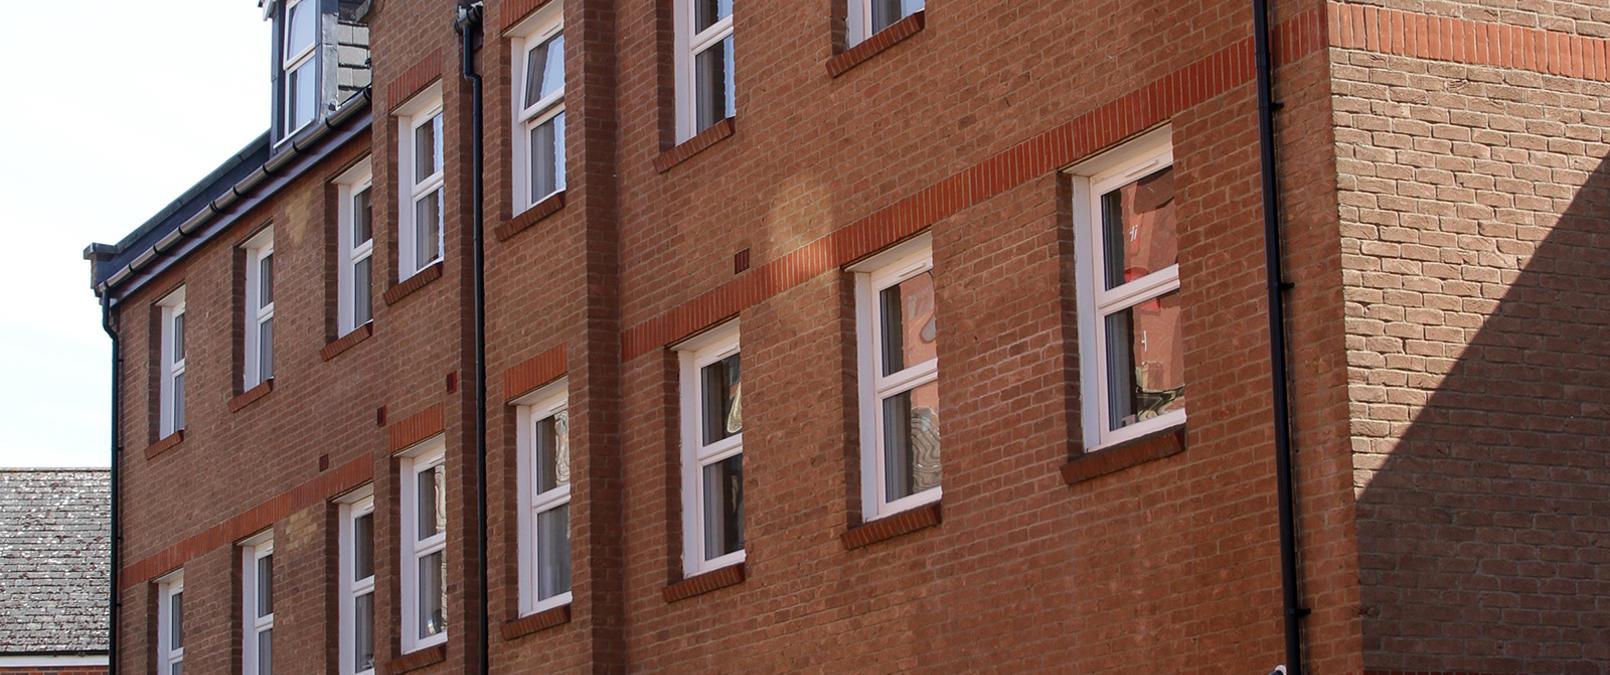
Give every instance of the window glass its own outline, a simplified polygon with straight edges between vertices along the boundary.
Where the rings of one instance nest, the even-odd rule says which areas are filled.
[[[446,627],[444,608],[446,603],[446,590],[444,582],[446,574],[444,552],[438,551],[418,558],[419,622],[418,638],[425,638],[441,633]]]
[[[539,200],[545,196],[564,188],[564,150],[563,145],[565,114],[561,112],[543,123],[531,128],[530,135],[531,181],[531,194],[533,201]]]
[[[883,374],[888,375],[937,357],[934,288],[932,270],[927,270],[880,292],[880,312],[882,340]]]
[[[704,512],[705,559],[712,559],[744,549],[743,524],[742,453],[704,467]]]
[[[272,671],[272,628],[257,633],[257,674],[262,675],[270,675]]]
[[[734,114],[734,89],[731,69],[733,37],[729,35],[718,44],[696,54],[694,66],[696,117],[696,131],[702,130],[719,121]]]
[[[185,422],[185,373],[179,373],[173,377],[173,430],[180,430],[184,428]]]
[[[287,59],[294,58],[306,49],[312,46],[314,39],[317,3],[313,0],[294,3],[288,7],[287,30],[285,53]]]
[[[528,51],[527,57],[527,79],[523,106],[528,107],[561,90],[564,85],[563,46],[564,41],[562,33]]]
[[[316,85],[317,79],[316,61],[310,60],[287,73],[287,98],[286,109],[288,113],[288,131],[299,129],[314,118],[317,99]]]
[[[374,575],[373,542],[373,513],[367,513],[353,519],[354,581],[362,580]]]
[[[256,588],[257,606],[256,617],[265,617],[273,613],[273,554],[257,558],[256,567],[257,590]]]
[[[172,343],[171,348],[173,352],[173,356],[172,360],[175,362],[183,361],[185,357],[185,343],[184,339],[185,317],[183,312],[178,312],[173,315],[172,326]]]
[[[570,482],[568,435],[568,412],[562,412],[537,422],[536,428],[537,470],[537,493],[543,493]]]
[[[372,237],[372,221],[370,188],[366,187],[353,196],[353,216],[352,239],[354,246],[359,246],[369,241]]]
[[[420,472],[416,475],[417,485],[418,519],[417,540],[425,540],[445,530],[446,523],[445,502],[445,468],[439,465]]]
[[[371,257],[364,257],[355,264],[354,269],[353,305],[354,309],[354,326],[360,326],[372,319]]]
[[[568,533],[569,503],[537,514],[537,539],[541,554],[537,570],[538,600],[546,599],[570,590],[570,545]]]
[[[355,670],[359,672],[374,668],[373,605],[373,593],[366,593],[355,598],[354,603],[354,613],[355,621],[354,640]]]
[[[887,501],[901,498],[941,485],[941,463],[938,412],[938,384],[934,381],[883,399],[884,420],[885,490]]]
[[[694,16],[694,33],[700,33],[721,19],[729,16],[732,12],[732,0],[693,0]]]
[[[262,255],[259,261],[259,307],[264,308],[273,303],[273,254]]]
[[[183,593],[180,591],[172,595],[170,601],[170,642],[168,646],[170,650],[177,650],[183,648],[184,644],[183,620]]]
[[[1178,237],[1173,202],[1174,193],[1172,167],[1168,167],[1103,195],[1101,206],[1106,288],[1110,289],[1176,264],[1178,260]]]
[[[1180,294],[1175,291],[1106,316],[1109,429],[1116,429],[1175,410],[1184,410],[1185,404]]]
[[[703,396],[703,422],[704,444],[708,445],[742,432],[742,420],[740,390],[740,354],[734,354],[719,361],[705,366],[701,372]]]
[[[259,382],[273,378],[273,318],[271,317],[259,323],[258,330]]]
[[[428,121],[414,128],[414,160],[415,168],[413,180],[415,184],[422,183],[440,169],[441,159],[441,147],[440,130],[442,117],[439,113]]]
[[[415,202],[415,269],[422,269],[437,259],[440,255],[441,207],[442,191],[437,188]]]

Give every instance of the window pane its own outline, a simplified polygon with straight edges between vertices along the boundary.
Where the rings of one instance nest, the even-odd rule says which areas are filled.
[[[310,1],[302,1],[288,8],[286,45],[284,57],[288,59],[300,54],[303,50],[312,45],[314,37],[315,19],[317,12],[317,3]]]
[[[875,33],[882,30],[903,17],[901,0],[868,0],[871,11],[871,29],[868,33]]]
[[[364,257],[355,264],[354,269],[353,305],[354,309],[354,326],[359,326],[371,320],[372,316],[371,296],[372,292],[371,281],[371,257]]]
[[[274,302],[273,291],[273,256],[271,253],[262,256],[258,261],[259,271],[258,279],[259,289],[259,309],[267,307]]]
[[[705,559],[711,559],[743,549],[743,524],[744,517],[742,477],[742,453],[704,467],[704,521]]]
[[[527,79],[525,91],[524,106],[529,107],[561,89],[564,84],[563,45],[563,37],[562,33],[527,52]]]
[[[170,642],[168,646],[170,650],[178,650],[184,646],[182,591],[172,595],[170,601]]]
[[[256,561],[257,595],[257,617],[265,617],[273,613],[273,556],[271,554],[260,558]]]
[[[1106,287],[1110,289],[1177,263],[1178,255],[1177,229],[1173,205],[1173,187],[1172,166],[1119,188],[1102,196],[1102,232]]]
[[[941,477],[940,434],[938,424],[938,382],[930,382],[883,400],[885,501],[891,501],[939,486]]]
[[[537,488],[536,492],[540,493],[548,491],[570,482],[568,435],[568,412],[560,412],[555,415],[542,420],[536,423]]]
[[[353,219],[352,242],[354,247],[360,246],[372,238],[372,231],[371,226],[372,222],[371,193],[370,188],[365,188],[353,195]]]
[[[732,0],[694,0],[694,34],[699,33],[721,19],[731,14],[732,10]]]
[[[568,533],[568,521],[569,503],[538,514],[536,539],[538,543],[537,586],[539,600],[546,599],[570,590],[570,545]]]
[[[183,672],[182,661],[180,662],[171,663],[169,671],[170,675],[182,675]]]
[[[436,260],[440,254],[441,208],[442,190],[436,189],[415,202],[415,246],[416,250],[415,261],[416,269],[421,269]]]
[[[933,272],[929,270],[881,291],[879,310],[883,343],[881,347],[883,363],[882,374],[887,375],[897,372],[909,366],[925,362],[936,357],[936,320]]]
[[[531,187],[530,198],[533,203],[564,187],[564,113],[561,112],[541,124],[531,128],[530,133]]]
[[[313,119],[318,98],[316,87],[317,78],[316,59],[311,59],[287,73],[287,100],[286,107],[288,118],[287,133],[299,129]]]
[[[438,551],[422,557],[418,559],[419,585],[419,626],[418,637],[423,638],[438,634],[445,629],[445,618],[446,590],[443,581],[446,575],[444,552]]]
[[[353,523],[354,581],[362,580],[374,575],[373,555],[373,513],[367,513],[354,519]]]
[[[272,675],[272,635],[273,631],[271,628],[257,633],[257,675]]]
[[[1185,406],[1180,294],[1176,291],[1106,316],[1109,429],[1116,429],[1175,410],[1183,410]]]
[[[413,148],[415,169],[413,183],[417,185],[437,172],[439,168],[440,149],[438,134],[441,117],[439,113],[428,121],[420,125],[414,129],[414,143]]]
[[[734,354],[701,369],[702,405],[704,444],[708,445],[742,432],[740,377],[740,354]]]
[[[445,467],[438,465],[417,473],[418,525],[418,540],[424,540],[444,530],[446,525],[445,500]]]
[[[172,429],[176,431],[184,428],[185,420],[185,373],[179,373],[173,377],[172,408]]]
[[[733,114],[733,83],[730,65],[732,54],[732,38],[729,34],[720,44],[709,48],[695,56],[694,89],[696,111],[695,132],[700,131]]]
[[[259,339],[258,343],[259,353],[259,382],[273,378],[273,318],[271,317],[259,323]]]
[[[184,339],[185,319],[184,312],[174,314],[172,321],[172,342],[171,347],[173,354],[172,361],[175,362],[183,361],[185,357],[185,343]]]
[[[355,620],[354,643],[355,671],[360,672],[374,667],[373,610],[373,593],[367,593],[354,598],[354,616]]]

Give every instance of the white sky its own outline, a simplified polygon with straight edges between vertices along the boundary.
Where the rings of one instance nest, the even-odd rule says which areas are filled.
[[[81,252],[91,242],[115,243],[267,128],[269,116],[269,29],[254,0],[76,0],[72,2],[10,2],[0,25],[0,88],[6,99],[0,114],[0,232],[5,232],[9,254],[0,266],[0,466],[106,466],[109,462],[109,340],[100,327],[99,306],[89,287],[89,268]]]

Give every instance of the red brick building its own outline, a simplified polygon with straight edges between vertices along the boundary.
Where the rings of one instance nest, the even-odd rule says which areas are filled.
[[[270,131],[120,242],[87,250],[114,340],[116,664],[135,672],[507,672],[539,670],[1010,670],[1204,672],[1599,672],[1610,666],[1610,466],[1606,460],[1606,249],[1610,247],[1610,12],[1598,2],[1273,0],[1260,36],[1259,3],[825,0],[806,2],[489,0],[480,13],[414,0],[268,0],[276,106]],[[1258,101],[1262,74],[1273,81],[1267,125]]]

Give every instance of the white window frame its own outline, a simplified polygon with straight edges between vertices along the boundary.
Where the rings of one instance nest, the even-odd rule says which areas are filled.
[[[373,320],[373,288],[375,271],[373,262],[374,234],[372,170],[370,159],[366,158],[337,178],[338,208],[338,266],[337,273],[338,299],[337,306],[339,335],[344,335]],[[362,321],[356,320],[357,298],[356,292],[357,266],[365,260],[370,261],[368,290],[370,295],[369,316]],[[361,242],[354,241],[357,212],[356,197],[366,191],[370,196],[369,239]]]
[[[397,118],[399,148],[398,161],[398,279],[406,279],[445,258],[445,226],[447,218],[445,179],[445,117],[439,82],[400,108]],[[433,191],[440,191],[438,198],[441,202],[438,212],[436,254],[433,258],[423,261],[416,260],[419,244],[415,232],[415,201]],[[437,153],[435,172],[423,178],[415,177],[415,130],[425,124],[435,124],[433,153]]]
[[[186,289],[182,286],[158,301],[160,334],[159,361],[159,438],[164,438],[183,429],[185,420],[184,392],[178,380],[186,372],[184,335],[178,335],[177,344],[174,336],[183,328],[175,323],[189,323],[185,320],[186,306]]]
[[[892,500],[886,500],[883,398],[938,381],[938,356],[888,375],[882,374],[882,323],[877,309],[881,291],[932,269],[933,262],[931,234],[923,234],[851,266],[848,271],[855,273],[859,419],[861,443],[861,489],[863,520],[872,520],[939,500],[942,494],[939,486]]]
[[[268,345],[268,373],[262,373],[262,351],[265,346],[260,344],[260,329],[264,323],[273,321],[274,314],[273,282],[271,278],[268,302],[261,302],[261,261],[265,258],[272,258],[274,250],[273,228],[266,228],[245,244],[245,303],[243,313],[245,321],[243,372],[243,389],[250,389],[273,377],[273,361],[275,356],[272,343]],[[271,340],[273,332],[277,332],[277,326],[271,329]]]
[[[676,139],[678,143],[685,141],[704,129],[697,127],[697,108],[696,55],[710,49],[721,49],[720,43],[733,34],[733,17],[737,11],[736,5],[742,0],[734,0],[734,11],[695,35],[692,31],[695,24],[695,6],[693,0],[674,0],[674,28],[675,44],[673,60],[675,75],[674,93],[675,97],[675,119]],[[736,107],[736,91],[728,102],[735,115]],[[735,63],[728,62],[727,69],[735,71]],[[725,93],[725,82],[721,85]],[[736,43],[733,62],[736,56]]]
[[[571,483],[567,482],[541,493],[534,492],[539,485],[536,428],[539,423],[568,410],[567,379],[560,379],[516,401],[517,413],[518,526],[519,586],[520,612],[523,616],[572,603],[573,593],[567,591],[545,598],[539,598],[538,568],[543,556],[536,530],[539,514],[570,504]]]
[[[280,138],[282,143],[318,118],[319,106],[318,94],[319,86],[316,59],[320,36],[318,6],[318,0],[285,0],[280,39],[282,56],[280,81],[282,89],[282,127],[284,132]],[[297,125],[292,105],[293,99],[292,91],[293,87],[292,74],[305,66],[309,66],[309,75],[314,78],[312,88],[315,96],[310,117]],[[292,9],[305,2],[314,13],[312,23],[312,38],[307,48],[293,54],[289,51],[292,27]]]
[[[867,39],[879,31],[868,30],[873,26],[873,4],[879,0],[845,0],[847,4],[846,19],[846,41],[850,47]],[[925,0],[899,0],[901,7],[901,15],[888,23],[892,24],[925,8]]]
[[[258,596],[258,563],[262,558],[273,556],[273,542],[272,531],[267,531],[241,542],[242,584],[242,632],[242,675],[268,675],[258,671],[258,636],[265,631],[272,631],[274,626],[274,614],[272,610],[265,616],[257,616],[258,605],[261,600]],[[269,601],[272,606],[274,589],[271,584],[269,591]]]
[[[682,491],[683,558],[685,575],[691,576],[736,564],[745,560],[746,548],[712,558],[705,558],[704,505],[704,468],[743,453],[743,431],[730,437],[705,445],[701,437],[704,399],[700,381],[700,372],[706,366],[741,352],[739,322],[731,320],[677,346],[680,368],[680,394]]]
[[[182,594],[184,585],[183,569],[179,569],[157,580],[158,590],[158,610],[157,614],[158,632],[157,659],[163,675],[171,673],[174,665],[183,663],[184,658],[184,646],[182,642],[176,647],[172,644],[173,597]],[[181,640],[183,631],[183,608],[181,599],[178,617],[181,628]]]
[[[441,435],[414,446],[400,456],[401,500],[401,557],[400,592],[402,610],[401,623],[402,653],[408,653],[446,642],[449,632],[447,627],[434,635],[421,638],[419,620],[418,566],[421,558],[440,551],[446,560],[446,528],[423,540],[417,538],[418,474],[445,464],[445,440]],[[449,501],[446,496],[450,482],[443,480],[444,504]],[[444,587],[449,583],[445,576],[442,581]],[[443,613],[447,615],[448,609],[444,604]]]
[[[1097,243],[1102,241],[1102,218],[1100,198],[1104,194],[1173,164],[1170,128],[1162,127],[1068,170],[1072,174],[1074,229],[1076,247],[1078,326],[1080,352],[1082,436],[1085,452],[1093,452],[1186,423],[1186,412],[1183,408],[1113,430],[1107,429],[1108,410],[1107,349],[1102,320],[1110,314],[1180,289],[1177,263],[1109,290],[1104,287],[1105,252]]]
[[[376,577],[373,573],[362,579],[354,579],[356,568],[356,554],[354,542],[355,522],[365,515],[373,516],[375,510],[372,484],[349,494],[339,502],[338,537],[338,601],[339,674],[344,675],[366,675],[375,672],[373,664],[361,670],[357,668],[356,639],[356,601],[364,595],[369,595],[372,603],[374,599]],[[373,527],[371,524],[370,552],[372,557],[377,557]],[[371,615],[371,638],[376,626]],[[374,644],[369,648],[378,655]]]
[[[527,87],[529,52],[563,35],[562,3],[554,2],[546,5],[511,30],[511,66],[513,75],[510,99],[513,113],[513,172],[514,212],[519,214],[552,195],[564,191],[566,184],[566,161],[564,129],[555,127],[555,189],[544,194],[532,194],[531,176],[530,135],[533,130],[565,113],[565,82],[561,81],[555,91],[526,107],[524,98]]]

